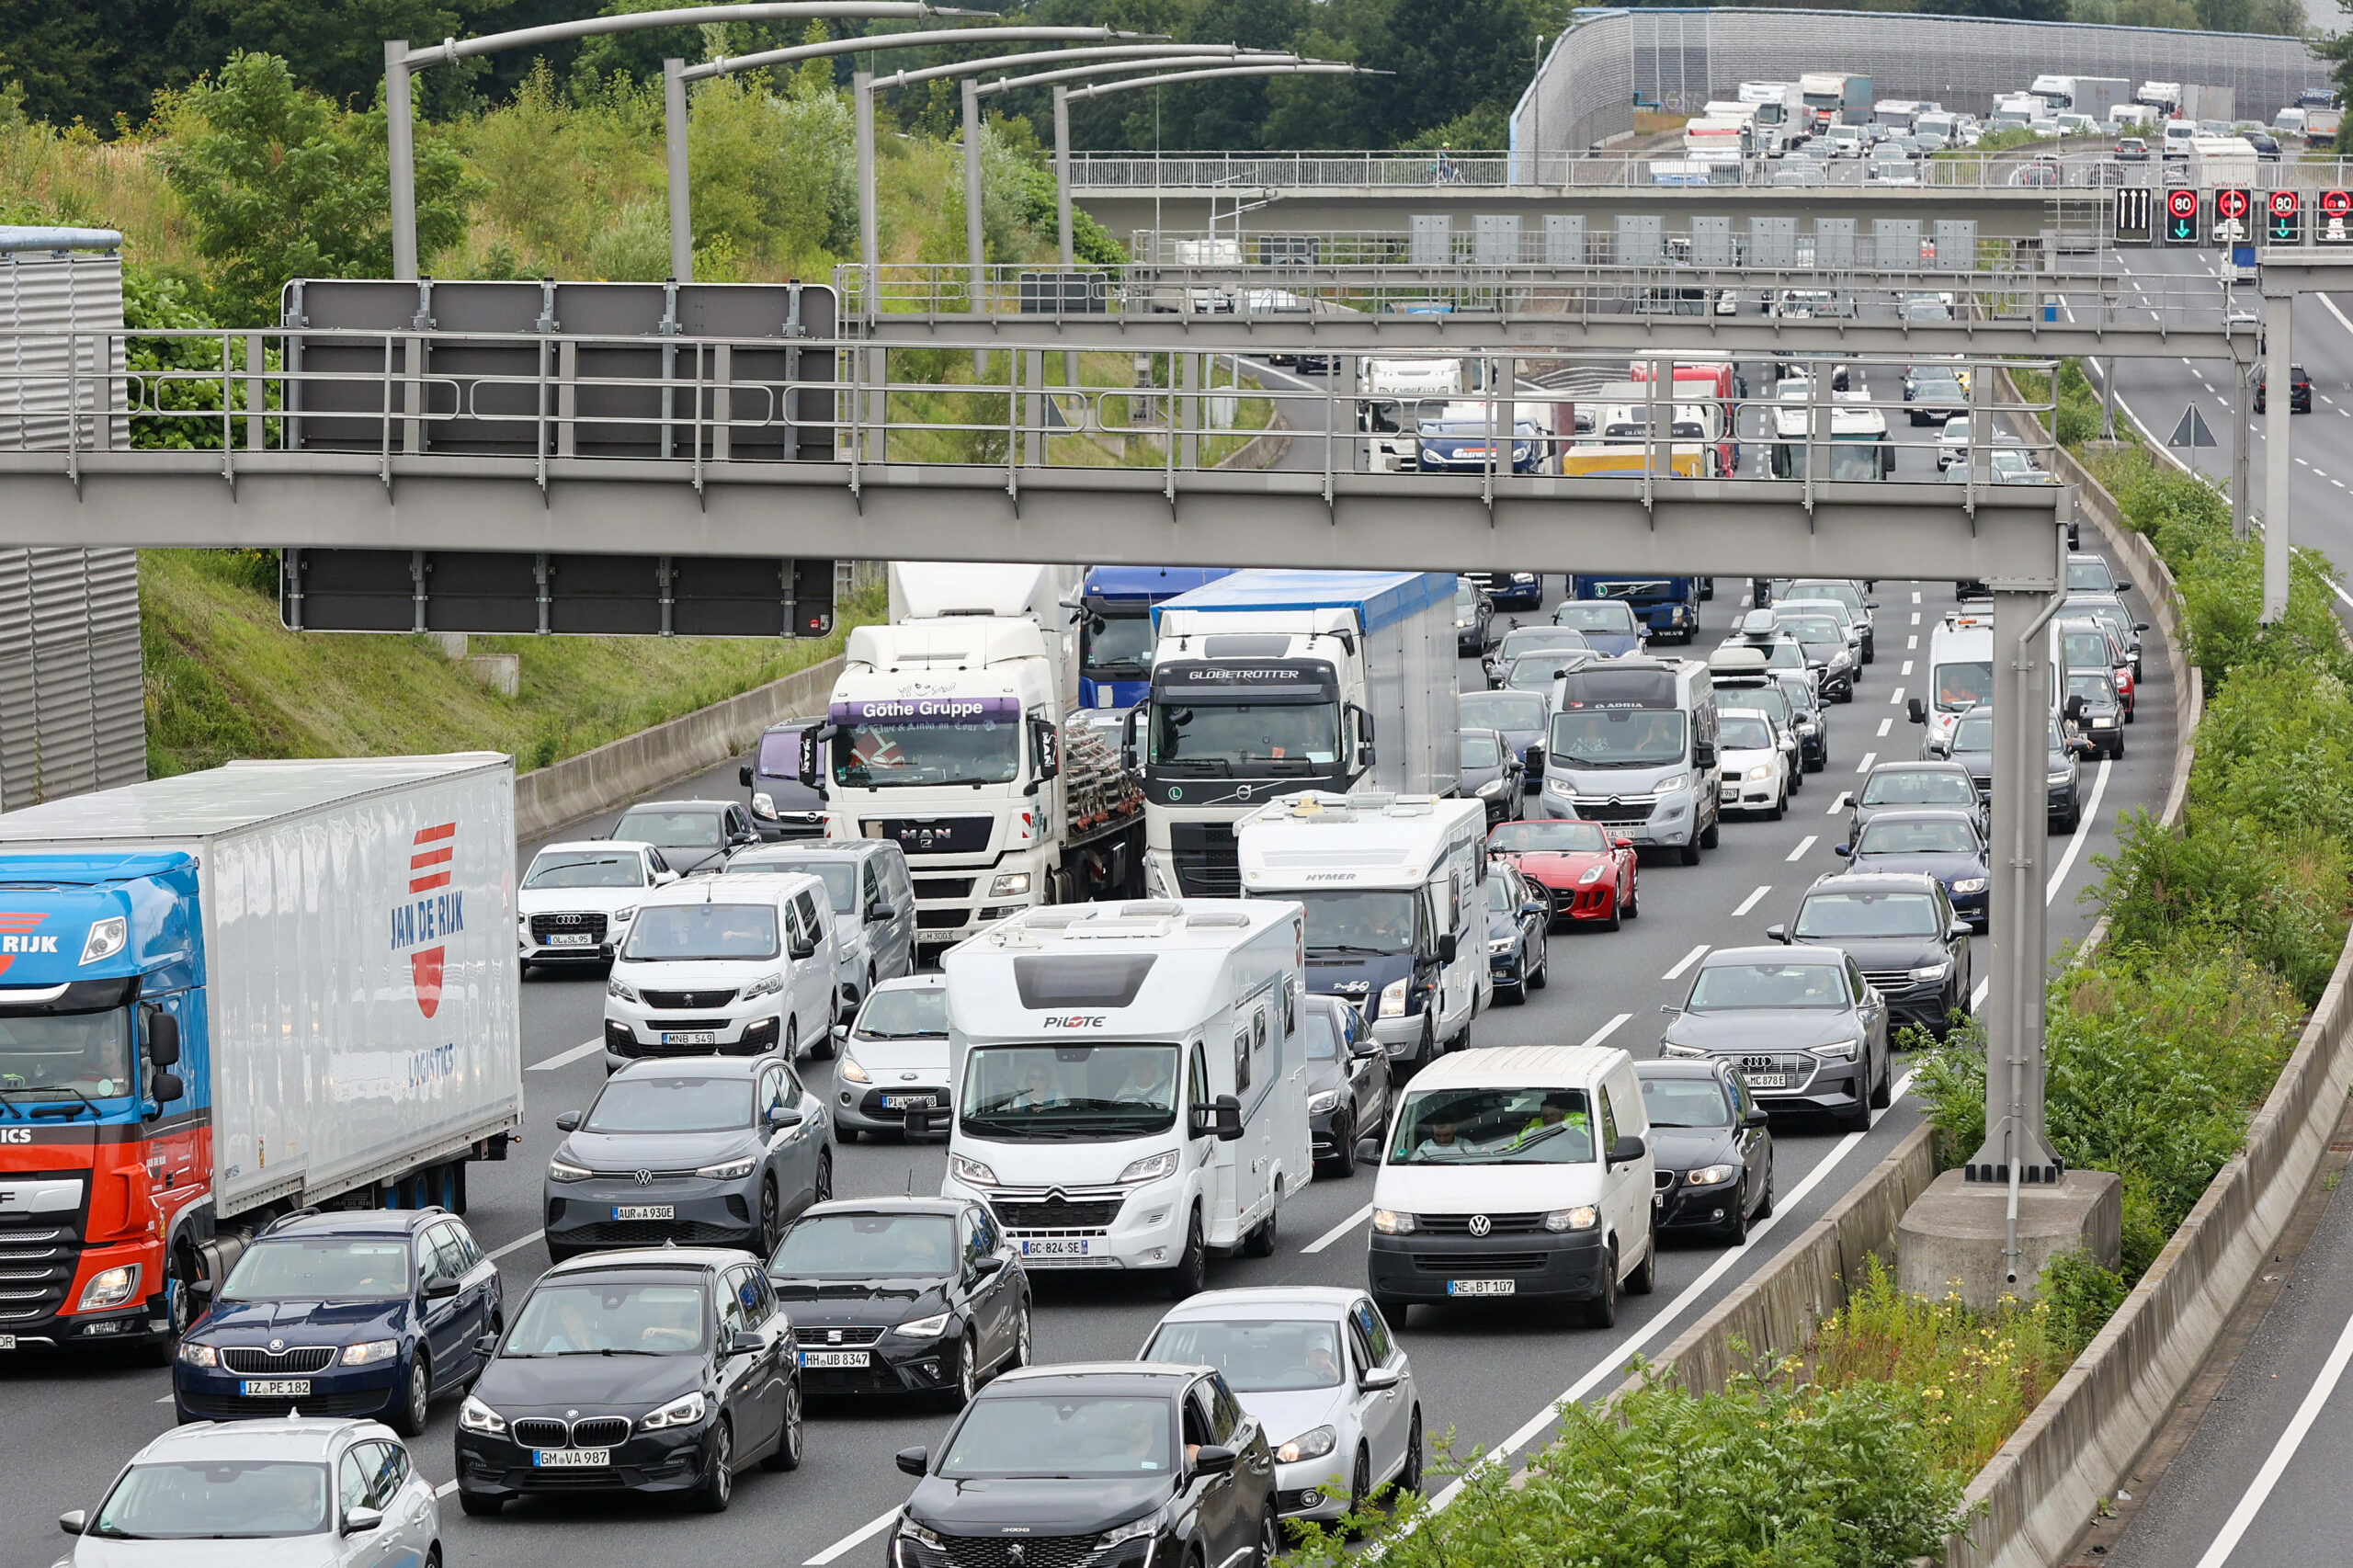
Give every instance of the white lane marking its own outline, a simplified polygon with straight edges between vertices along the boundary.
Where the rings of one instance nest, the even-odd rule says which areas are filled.
[[[544,1229],[534,1231],[524,1236],[491,1251],[487,1256],[490,1260],[494,1262],[523,1248],[544,1240]]]
[[[2353,1357],[2353,1321],[2348,1321],[2297,1411],[2276,1442],[2254,1481],[2198,1563],[2196,1568],[2222,1568],[2234,1551],[2248,1526],[2254,1521],[2332,1395]]]
[[[603,1043],[600,1036],[529,1065],[526,1071],[540,1072],[551,1071],[566,1065],[599,1050]]]
[[[168,1404],[173,1403],[175,1395],[167,1394],[153,1402],[159,1404]]]
[[[1911,603],[1917,605],[1923,603],[1921,592],[1915,590],[1911,593]]]
[[[1732,911],[1732,917],[1738,918],[1745,915],[1771,891],[1769,884],[1758,886]],[[1809,838],[1806,842],[1810,844],[1813,840]],[[1794,854],[1790,858],[1797,858]]]
[[[1633,1015],[1630,1013],[1621,1013],[1613,1017],[1580,1043],[1585,1047],[1595,1047],[1602,1043],[1620,1027],[1631,1020]]]
[[[1851,792],[1842,791],[1831,803],[1824,815],[1834,816],[1847,809]]]
[[[1913,661],[1905,660],[1899,671],[1899,675],[1908,676],[1913,673]]]
[[[1921,623],[1921,616],[1919,611],[1914,611],[1911,615],[1910,624],[1916,626]]]
[[[1368,1221],[1373,1210],[1373,1205],[1368,1202],[1339,1223],[1312,1243],[1301,1249],[1303,1254],[1318,1254],[1345,1237],[1358,1227]]]
[[[1859,774],[1868,773],[1876,760],[1876,752],[1866,752],[1859,761],[1855,771]]]
[[[1808,835],[1803,837],[1786,858],[1786,861],[1793,863],[1799,861],[1817,843],[1817,835]]]
[[[458,1483],[454,1479],[439,1484],[436,1489],[436,1498],[445,1498],[454,1494],[458,1488]]]
[[[2318,297],[2325,307],[2348,333],[2353,333],[2353,319],[2348,319],[2327,294],[2322,293]]]
[[[2098,769],[2089,800],[2083,807],[2078,824],[2059,860],[2046,879],[2046,906],[2051,903],[2070,872],[2091,828],[2096,823],[2113,764],[2113,759],[2103,759]]]
[[[902,1512],[900,1506],[894,1505],[892,1508],[805,1562],[804,1568],[822,1568],[855,1548],[893,1523]]]
[[[1905,688],[1900,685],[1891,690],[1890,704],[1899,706],[1903,703]]]
[[[1890,733],[1893,721],[1892,717],[1882,719],[1876,733],[1877,736],[1882,738]]]
[[[1710,944],[1702,943],[1696,946],[1662,976],[1662,980],[1672,981],[1677,979],[1710,950]]]
[[[1916,651],[1918,640],[1916,634],[1907,637],[1907,651]]]
[[[1813,1169],[1787,1195],[1777,1197],[1775,1215],[1751,1223],[1748,1244],[1728,1249],[1689,1286],[1645,1324],[1621,1336],[1596,1365],[1538,1414],[1436,1495],[1430,1504],[1433,1510],[1446,1507],[1480,1469],[1507,1460],[1557,1422],[1559,1406],[1579,1401],[1616,1372],[1625,1359],[1654,1341],[1694,1302],[1703,1300],[1733,1265],[1784,1219],[1866,1138],[1866,1131],[1846,1133]],[[1908,1071],[1893,1087],[1891,1108],[1906,1095],[1914,1074]]]

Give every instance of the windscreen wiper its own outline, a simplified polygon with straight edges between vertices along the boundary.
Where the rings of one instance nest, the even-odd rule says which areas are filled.
[[[60,1091],[73,1096],[80,1102],[79,1106],[57,1103],[34,1107],[29,1114],[34,1118],[55,1116],[72,1117],[85,1108],[96,1119],[99,1113],[95,1102],[80,1091],[68,1085],[59,1085],[47,1087],[36,1092],[50,1093]]]
[[[1344,943],[1311,944],[1307,949],[1311,956],[1320,954],[1338,954],[1373,956],[1390,956],[1389,950],[1362,945]]]

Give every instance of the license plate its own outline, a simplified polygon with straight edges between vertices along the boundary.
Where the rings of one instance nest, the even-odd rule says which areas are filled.
[[[0,1335],[0,1350],[14,1350],[17,1348],[17,1336],[12,1334]]]
[[[1747,1074],[1743,1076],[1751,1089],[1785,1088],[1789,1086],[1789,1075],[1785,1074]]]
[[[670,1221],[676,1218],[675,1205],[656,1205],[612,1206],[611,1218],[616,1221]]]
[[[1086,1238],[1024,1240],[1020,1244],[1022,1255],[1026,1257],[1076,1257],[1087,1256],[1090,1244]]]
[[[610,1450],[606,1449],[534,1449],[534,1465],[540,1468],[603,1468],[610,1465]]]
[[[666,1046],[712,1045],[717,1044],[715,1031],[665,1032],[661,1035],[661,1042]]]
[[[586,932],[565,932],[550,934],[544,939],[546,946],[591,946],[594,939],[591,934]]]
[[[268,1398],[308,1397],[312,1392],[312,1381],[308,1379],[281,1379],[278,1380],[242,1380],[240,1385],[240,1394],[245,1397]]]
[[[903,1109],[914,1108],[931,1108],[936,1105],[936,1096],[927,1095],[884,1095],[881,1103],[885,1109]]]
[[[1447,1287],[1449,1295],[1459,1297],[1508,1296],[1516,1293],[1516,1280],[1509,1278],[1473,1278],[1449,1280]]]
[[[815,1369],[844,1368],[865,1368],[870,1364],[870,1353],[865,1349],[856,1350],[804,1350],[800,1353],[800,1362],[802,1367]]]

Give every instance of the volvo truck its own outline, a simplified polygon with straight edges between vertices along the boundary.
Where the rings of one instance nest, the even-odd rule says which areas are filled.
[[[376,759],[246,762],[67,799],[0,815],[0,1351],[117,1347],[165,1365],[201,1294],[221,1283],[253,1233],[293,1209],[444,1206],[463,1212],[469,1163],[504,1157],[522,1118],[512,759],[484,753]]]
[[[1457,782],[1455,577],[1449,573],[1241,571],[1154,607],[1156,639],[1148,703],[1129,717],[1121,750],[1143,773],[1150,890],[1164,896],[1233,896],[1239,887],[1233,832],[1239,818],[1272,799],[1309,790],[1451,794]]]

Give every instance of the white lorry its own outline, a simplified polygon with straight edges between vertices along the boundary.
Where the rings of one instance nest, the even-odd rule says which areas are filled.
[[[2114,107],[2133,101],[2132,85],[2130,79],[2058,74],[2039,74],[2033,79],[2029,91],[2041,100],[2052,118],[2063,112],[2081,114],[2097,122],[2108,120]]]
[[[1312,792],[1265,806],[1244,819],[1236,833],[1245,897],[1290,901],[1305,909],[1308,989],[1342,998],[1359,1009],[1392,1062],[1407,1073],[1469,1044],[1472,1022],[1493,999],[1486,949],[1484,808],[1479,800],[1370,793],[1348,795]]]
[[[1418,422],[1426,412],[1433,415],[1461,392],[1465,378],[1462,359],[1452,355],[1403,358],[1368,358],[1361,361],[1358,378],[1358,426],[1368,440],[1370,470],[1377,472],[1415,471],[1419,458]]]
[[[1742,82],[1736,94],[1741,102],[1754,106],[1756,149],[1764,156],[1778,157],[1810,131],[1809,118],[1799,85],[1793,83],[1766,82]]]
[[[1080,639],[1077,627],[1085,569],[1074,566],[1017,563],[944,562],[893,562],[887,566],[889,619],[893,625],[921,619],[957,618],[1027,619],[1040,627],[1061,668],[1059,677],[1064,707],[1075,702],[1078,690]]]
[[[942,1195],[983,1200],[1031,1268],[1162,1271],[1179,1300],[1201,1289],[1208,1252],[1272,1256],[1280,1206],[1312,1180],[1305,1036],[1297,1015],[1303,990],[1303,915],[1295,903],[1183,900],[1029,910],[953,949],[944,957],[954,1112]]]
[[[1458,778],[1456,577],[1449,573],[1239,571],[1154,606],[1155,652],[1147,702],[1130,716],[1121,748],[1131,767],[1141,758],[1145,802],[1148,888],[1161,896],[1233,896],[1239,887],[1233,832],[1238,820],[1271,799],[1308,790],[1452,793]]]

